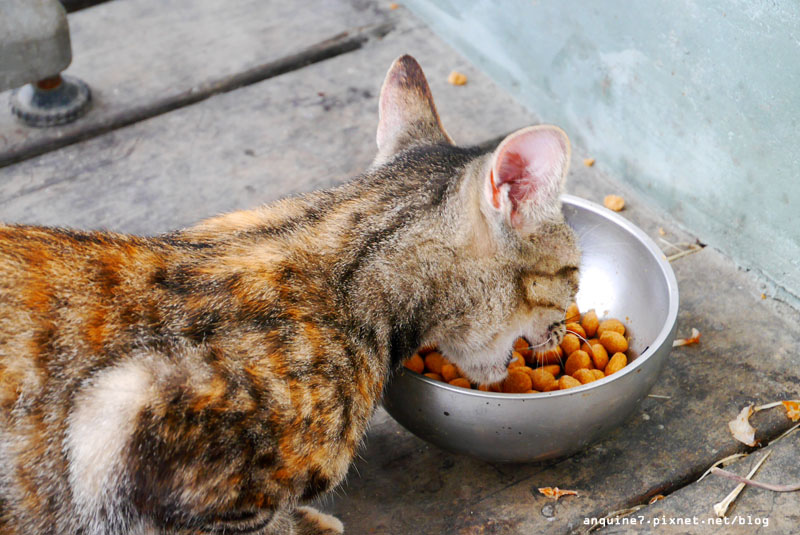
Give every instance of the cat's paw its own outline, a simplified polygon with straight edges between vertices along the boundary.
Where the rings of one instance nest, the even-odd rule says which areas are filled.
[[[336,517],[321,512],[314,508],[306,506],[299,506],[294,512],[298,535],[338,535],[344,533],[344,527],[341,521]]]

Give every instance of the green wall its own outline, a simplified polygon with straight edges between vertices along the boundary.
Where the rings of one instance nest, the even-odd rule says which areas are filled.
[[[800,76],[800,3],[787,1],[726,0],[614,1],[540,0],[407,0],[404,4],[545,121],[560,124],[607,171],[647,194],[704,240],[728,254],[743,267],[757,269],[773,283],[776,294],[797,304],[800,293]]]

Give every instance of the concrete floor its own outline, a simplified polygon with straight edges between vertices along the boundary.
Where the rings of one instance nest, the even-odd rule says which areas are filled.
[[[427,72],[445,127],[462,144],[489,142],[517,128],[538,122],[537,116],[511,99],[403,8],[369,0],[329,0],[307,10],[259,0],[197,1],[189,8],[176,0],[118,0],[71,13],[74,63],[68,72],[84,78],[95,90],[95,108],[76,124],[46,131],[21,127],[4,111],[0,119],[0,220],[107,229],[146,234],[168,231],[222,211],[249,207],[293,193],[334,185],[363,170],[373,158],[378,93],[386,68],[397,55],[411,52]],[[433,533],[457,534],[576,533],[586,531],[589,521],[620,509],[646,504],[633,515],[643,524],[610,526],[600,533],[791,533],[797,529],[800,495],[746,488],[728,516],[768,518],[769,526],[708,524],[712,509],[736,484],[714,476],[694,482],[714,461],[736,452],[757,452],[728,467],[741,474],[766,450],[774,452],[757,477],[774,483],[799,482],[798,434],[770,443],[793,424],[778,408],[752,417],[761,446],[751,449],[733,440],[726,425],[744,405],[800,397],[800,332],[797,311],[775,300],[762,299],[763,284],[738,268],[721,252],[708,247],[673,262],[681,293],[678,336],[687,336],[693,326],[702,332],[701,344],[675,349],[652,394],[666,397],[646,398],[623,426],[577,455],[551,464],[517,465],[491,464],[441,450],[407,433],[380,408],[345,485],[320,503],[343,520],[349,533]],[[657,241],[694,242],[695,236],[614,179],[581,162],[590,155],[577,146],[568,185],[569,192],[599,202],[610,192],[627,198],[626,216]],[[553,501],[535,491],[544,485],[579,490],[579,496]],[[654,520],[698,516],[698,526],[656,526]],[[445,81],[453,68],[468,74],[466,86],[454,87]],[[645,505],[656,495],[667,496],[653,505]]]

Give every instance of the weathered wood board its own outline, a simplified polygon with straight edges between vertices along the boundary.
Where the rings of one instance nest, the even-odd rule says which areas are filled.
[[[532,123],[534,118],[417,23],[409,20],[372,46],[253,85],[213,97],[205,101],[0,170],[0,219],[11,221],[108,229],[145,234],[169,231],[223,211],[248,207],[290,194],[330,186],[363,171],[374,157],[378,94],[385,72],[395,57],[408,51],[416,56],[426,70],[443,119],[452,136],[465,143],[475,143]],[[452,68],[464,69],[471,79],[466,86],[454,87],[445,81]]]
[[[381,35],[388,20],[388,8],[370,0],[318,0],[300,3],[271,0],[193,0],[126,0],[109,2],[73,13],[69,16],[73,61],[66,73],[83,79],[92,88],[93,106],[86,116],[68,125],[43,129],[27,127],[18,122],[6,108],[0,112],[0,166],[32,156],[205,98],[211,94],[263,79],[359,47],[366,39]],[[8,93],[0,95],[0,100],[6,101]]]

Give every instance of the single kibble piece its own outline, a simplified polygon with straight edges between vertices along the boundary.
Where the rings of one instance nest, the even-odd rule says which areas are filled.
[[[432,372],[437,374],[441,374],[442,368],[444,364],[444,358],[441,353],[435,351],[428,354],[424,357],[424,362],[427,369]]]
[[[566,389],[581,386],[581,384],[578,380],[571,376],[567,375],[563,375],[558,382],[559,389],[563,390]]]
[[[592,338],[585,342],[582,342],[581,345],[580,349],[587,352],[591,357],[592,355],[592,346],[599,343],[599,340],[596,338]]]
[[[502,388],[503,382],[499,382],[489,385],[489,391],[492,392],[499,393],[503,391]]]
[[[596,343],[591,346],[592,351],[590,355],[592,359],[595,369],[603,370],[608,362],[609,358],[608,353],[604,346],[600,343]]]
[[[554,375],[548,371],[541,368],[537,368],[530,373],[532,380],[533,389],[544,391],[554,383],[556,382]]]
[[[556,346],[555,348],[547,351],[539,352],[535,352],[530,360],[530,363],[537,366],[560,363],[564,353],[560,346]]]
[[[588,167],[592,167],[594,165],[595,161],[595,159],[593,158],[587,158],[583,160],[584,165]]]
[[[460,376],[457,368],[453,364],[447,363],[442,366],[441,370],[441,374],[444,380],[449,383]]]
[[[549,392],[561,389],[559,384],[557,380],[555,383],[554,383],[549,387],[543,390],[543,392]]]
[[[597,380],[595,376],[590,369],[582,368],[576,371],[573,375],[574,378],[578,380],[582,384],[586,384],[593,381]]]
[[[509,371],[507,378],[502,382],[502,391],[505,393],[524,393],[532,388],[532,382],[530,377],[524,371],[513,368]]]
[[[522,354],[526,361],[530,360],[532,353],[532,349],[530,348],[530,344],[524,337],[520,337],[514,342],[513,349],[518,353]]]
[[[468,379],[462,378],[459,377],[447,382],[451,385],[464,388],[470,389],[472,387]]]
[[[605,377],[605,375],[603,371],[599,369],[591,369],[593,370],[589,370],[596,376],[594,377],[598,380],[601,379]]]
[[[580,312],[578,307],[576,303],[573,303],[568,306],[565,316],[565,319],[567,323],[575,322],[580,320]]]
[[[564,355],[570,355],[574,352],[580,349],[580,340],[573,334],[569,333],[564,336],[560,346],[562,350]]]
[[[627,364],[627,358],[625,354],[621,352],[617,352],[612,356],[604,370],[606,376],[610,375],[624,368]]]
[[[585,351],[579,350],[572,353],[567,359],[564,365],[564,373],[567,375],[574,375],[574,372],[582,368],[592,368],[592,362],[588,354]]]
[[[533,393],[540,393],[540,391],[535,390],[531,389],[526,392],[524,392],[528,394]]]
[[[593,337],[596,333],[599,325],[599,321],[596,312],[591,308],[583,317],[580,323],[583,328],[587,338]]]
[[[607,195],[604,199],[603,203],[605,207],[613,211],[618,212],[622,210],[625,206],[625,202],[623,198],[619,196],[615,195]]]
[[[532,377],[533,370],[534,369],[528,366],[518,366],[520,367],[515,367],[514,369],[522,371],[529,375],[533,381],[533,375]]]
[[[586,334],[582,326],[578,323],[568,323],[566,326],[567,331],[580,335],[580,337],[586,338]]]
[[[613,331],[617,332],[622,335],[624,335],[626,331],[624,324],[620,321],[616,319],[608,319],[599,323],[597,331],[598,338],[603,332],[608,331]]]
[[[477,388],[479,391],[488,392],[490,391],[489,385],[478,385]]]
[[[540,368],[548,372],[555,376],[559,374],[561,370],[561,369],[560,365],[556,364],[551,364],[553,365],[545,365]]]
[[[525,360],[521,354],[513,350],[512,354],[512,358],[508,366],[509,369],[521,366],[525,366],[526,363]]]
[[[437,373],[431,372],[429,372],[424,374],[425,376],[438,381],[442,381],[443,379],[441,375]]]
[[[421,374],[424,370],[425,365],[423,359],[417,352],[411,357],[405,361],[404,366],[408,369]]]
[[[628,343],[624,336],[614,331],[606,331],[600,336],[599,340],[600,344],[611,354],[625,352],[628,348]]]
[[[467,78],[464,74],[457,71],[452,71],[448,77],[448,82],[453,85],[457,86],[461,86],[467,84]]]

